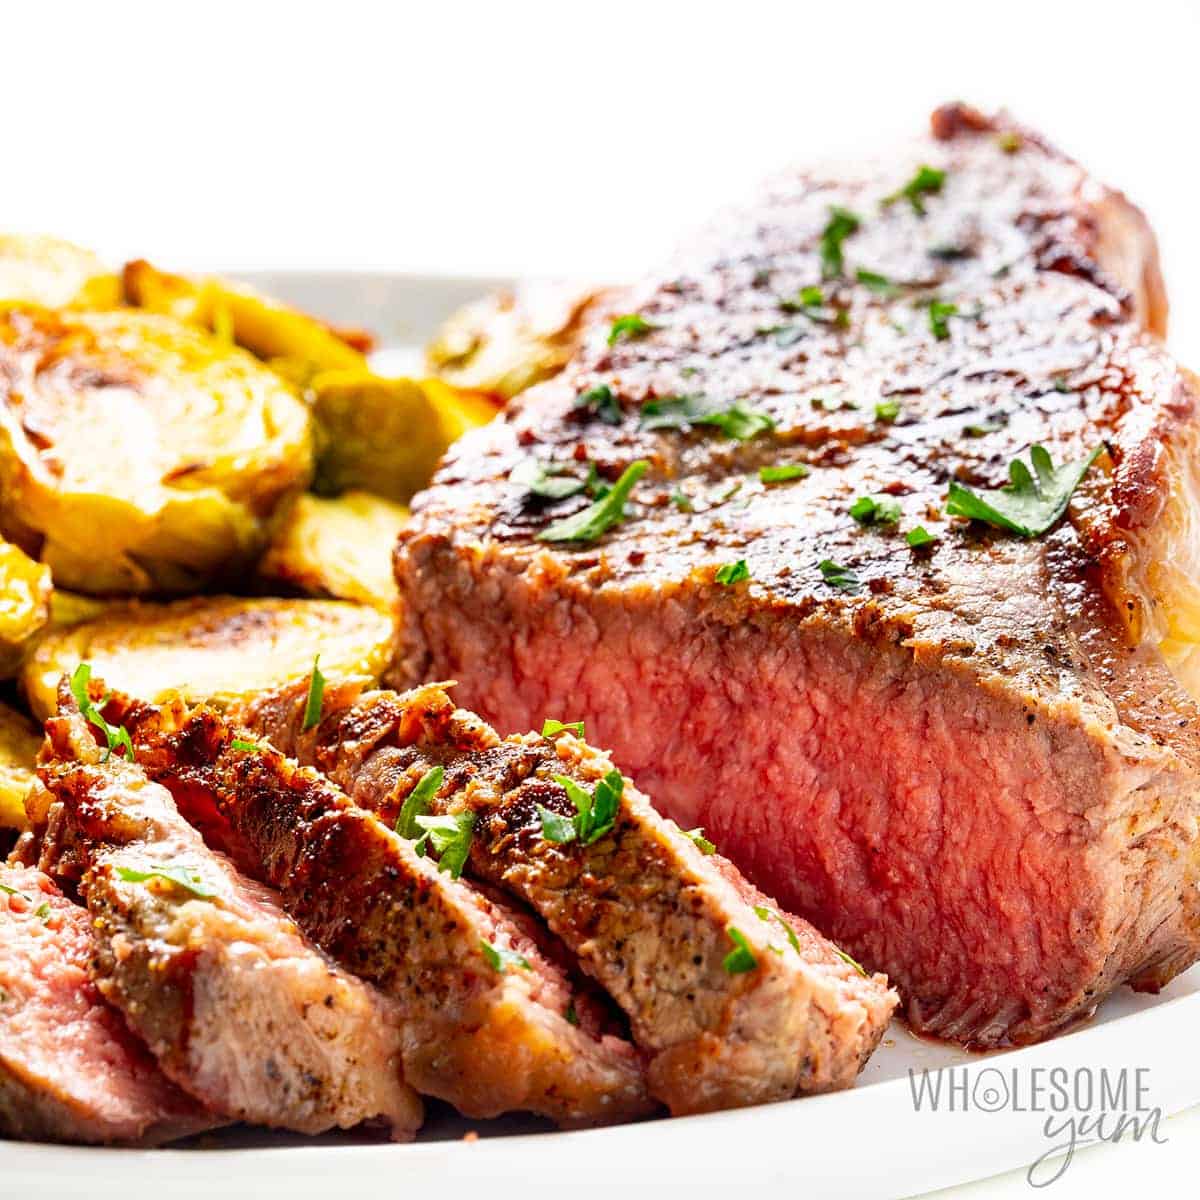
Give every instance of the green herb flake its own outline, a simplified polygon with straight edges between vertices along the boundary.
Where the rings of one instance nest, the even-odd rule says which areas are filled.
[[[856,272],[857,281],[874,293],[887,298],[893,298],[901,293],[901,289],[884,275],[860,268]]]
[[[941,191],[946,177],[945,171],[922,164],[917,169],[913,177],[901,188],[883,199],[882,204],[885,208],[900,199],[907,199],[915,213],[921,216],[925,215],[924,197]]]
[[[676,489],[670,495],[669,499],[671,504],[675,506],[678,510],[685,512],[690,512],[694,511],[694,504],[691,498],[680,490]]]
[[[569,818],[538,805],[543,837],[548,841],[562,845],[577,840],[586,846],[594,843],[613,829],[623,790],[623,777],[614,768],[597,782],[591,793],[567,776],[554,776],[555,782],[563,787],[576,810],[575,817]]]
[[[473,838],[475,815],[473,811],[467,810],[441,816],[415,815],[413,821],[423,832],[413,847],[422,856],[429,846],[436,855],[440,871],[448,872],[453,879],[459,878],[468,857]]]
[[[722,566],[715,572],[715,581],[724,586],[730,586],[750,579],[750,572],[744,558],[733,563],[729,563]]]
[[[133,883],[144,883],[154,879],[160,879],[188,892],[198,899],[212,900],[218,893],[208,885],[199,871],[184,864],[167,863],[165,864],[152,864],[144,870],[120,866],[116,867],[116,872],[121,881]]]
[[[314,659],[302,724],[302,733],[320,724],[326,680],[319,668],[319,653]]]
[[[835,206],[830,209],[830,218],[821,235],[820,242],[820,254],[823,277],[830,278],[842,276],[844,268],[844,258],[843,243],[860,228],[861,220],[856,214],[844,208]]]
[[[849,569],[826,558],[817,565],[825,582],[836,589],[851,592],[857,591],[860,586],[860,579]]]
[[[17,896],[23,899],[28,903],[32,903],[32,898],[26,894],[0,882],[0,892],[12,896]]]
[[[803,464],[783,464],[774,466],[765,466],[760,468],[758,473],[760,481],[767,485],[782,483],[808,476],[811,472],[809,467]]]
[[[767,414],[737,402],[730,405],[708,401],[703,396],[689,395],[667,397],[647,402],[642,406],[640,424],[644,430],[673,429],[684,429],[696,426],[714,427],[727,437],[740,441],[746,441],[775,428],[776,421]]]
[[[612,347],[623,338],[634,340],[644,337],[660,327],[646,320],[638,312],[619,316],[613,322],[607,340],[608,347]]]
[[[715,844],[703,836],[703,827],[697,827],[690,830],[684,831],[686,836],[691,839],[703,855],[708,856],[714,854],[716,850]]]
[[[527,958],[519,953],[499,947],[481,939],[480,946],[484,959],[492,969],[501,974],[505,974],[512,967],[528,970],[532,969],[531,965]]]
[[[623,415],[620,403],[608,385],[600,384],[576,396],[573,404],[576,409],[585,410],[603,422],[612,425],[619,425]]]
[[[395,825],[395,832],[406,839],[412,840],[421,837],[421,830],[417,822],[417,818],[428,814],[433,799],[441,788],[444,780],[444,768],[436,765],[425,773],[405,799]]]
[[[262,753],[266,747],[262,744],[256,741],[238,738],[235,737],[230,743],[232,750],[247,753]]]
[[[1100,446],[1083,458],[1054,468],[1049,454],[1043,446],[1035,445],[1030,452],[1032,470],[1020,459],[1013,459],[1009,471],[1010,483],[998,489],[977,490],[951,481],[946,509],[949,514],[975,519],[1026,538],[1038,537],[1054,526],[1063,514],[1073,493],[1102,450]]]
[[[929,247],[926,252],[928,256],[936,260],[946,262],[960,261],[972,257],[973,253],[969,247],[950,243],[944,243]]]
[[[936,536],[930,533],[922,526],[918,525],[906,533],[906,541],[909,547],[915,549],[921,549],[934,543],[938,540]]]
[[[758,961],[743,933],[734,926],[728,926],[726,932],[734,947],[724,958],[722,964],[725,971],[732,975],[746,973],[757,968]]]
[[[121,725],[110,725],[98,710],[103,707],[104,701],[97,707],[90,699],[89,687],[92,671],[90,663],[80,662],[72,674],[70,688],[82,716],[105,736],[107,747],[101,761],[107,762],[114,750],[121,749],[128,761],[134,760],[134,748],[128,731]]]
[[[901,413],[901,403],[892,397],[878,402],[875,406],[875,416],[878,421],[885,423],[893,423]]]
[[[574,1000],[569,1003],[564,1015],[567,1022],[575,1027],[579,1026],[580,1021]]]
[[[51,913],[51,909],[49,903],[44,901],[34,912],[33,916],[44,924],[48,923]]]
[[[976,438],[980,438],[992,433],[1000,431],[1003,427],[999,422],[989,421],[988,422],[976,423],[965,425],[963,431],[967,437]]]
[[[542,738],[553,739],[563,732],[570,732],[580,739],[584,738],[584,722],[563,722],[555,719],[547,718],[544,722],[541,732]]]
[[[533,458],[525,458],[509,474],[509,481],[523,488],[527,493],[541,498],[555,500],[563,499],[577,494],[585,489],[587,482],[570,473],[560,464],[547,463]]]
[[[607,493],[576,514],[557,520],[537,535],[539,540],[552,542],[565,541],[591,542],[598,539],[611,528],[626,518],[625,503],[636,484],[649,467],[647,460],[639,460],[629,465]]]
[[[802,313],[808,310],[820,308],[824,303],[824,294],[821,286],[811,285],[800,289],[794,298],[786,298],[780,302],[780,307],[784,312],[793,313]]]
[[[937,340],[946,340],[949,336],[948,319],[958,314],[958,306],[952,303],[933,300],[928,307],[929,327]]]
[[[753,912],[765,923],[776,922],[783,928],[790,946],[799,954],[801,950],[799,940],[793,928],[777,910],[764,906],[754,906]]]
[[[841,959],[856,970],[862,977],[867,978],[868,974],[861,964],[841,949],[835,946],[834,951]]]
[[[901,516],[901,506],[893,497],[874,495],[863,495],[856,498],[849,508],[850,515],[861,524],[893,524],[899,521]]]
[[[574,818],[565,816],[538,804],[537,809],[540,818],[542,837],[547,841],[557,844],[565,844],[576,840],[577,832]]]

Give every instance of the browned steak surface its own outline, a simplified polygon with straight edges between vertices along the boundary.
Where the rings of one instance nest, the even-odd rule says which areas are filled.
[[[935,114],[934,133],[879,165],[783,176],[749,209],[731,214],[623,302],[646,326],[595,324],[565,374],[524,394],[502,418],[453,447],[397,549],[403,648],[391,677],[399,685],[453,677],[465,703],[505,730],[530,728],[546,715],[587,719],[589,731],[681,825],[700,825],[747,875],[898,985],[918,1029],[982,1044],[1038,1039],[1084,1014],[1121,981],[1156,987],[1195,959],[1200,938],[1197,868],[1196,686],[1196,385],[1154,338],[1166,318],[1153,240],[1139,212],[1035,136],[955,106]],[[1031,539],[946,512],[949,484],[998,489],[1038,444],[1059,464],[1100,452],[1055,528]],[[528,458],[583,479],[589,464],[610,483],[635,460],[648,463],[619,523],[588,543],[544,541],[550,522],[586,507],[586,493],[549,501],[530,492]],[[740,441],[707,424],[653,429],[643,404],[681,408],[684,395],[702,409],[740,405],[761,431]],[[859,522],[850,510],[862,495],[896,506],[896,520]],[[747,579],[722,584],[716,572],[744,561]],[[802,468],[783,483],[758,473],[778,466]],[[914,549],[906,536],[921,527],[935,540]]]
[[[534,734],[502,740],[478,718],[457,708],[437,684],[401,696],[348,685],[326,691],[321,723],[304,732],[305,696],[300,688],[262,698],[245,716],[268,740],[329,775],[361,805],[393,823],[416,786],[432,770],[442,770],[442,784],[431,800],[431,812],[475,814],[467,871],[518,897],[541,916],[628,1015],[634,1038],[647,1054],[650,1089],[677,1114],[781,1099],[802,1092],[849,1086],[881,1037],[896,1001],[882,977],[869,978],[804,921],[782,912],[717,855],[706,855],[695,841],[656,813],[645,796],[616,774],[609,759],[569,733],[549,739]],[[566,778],[592,795],[614,775],[621,788],[612,824],[556,842],[547,834],[545,812],[570,820],[577,811],[561,781]]]
[[[257,751],[236,748],[236,730],[212,710],[136,706],[121,712],[119,704],[109,707],[130,729],[149,773],[172,788],[184,810],[246,870],[279,890],[284,906],[310,937],[347,968],[395,1000],[402,1024],[402,1054],[406,1078],[421,1091],[448,1101],[467,1116],[490,1117],[517,1110],[534,1111],[567,1126],[593,1125],[644,1115],[655,1107],[646,1090],[641,1056],[616,1029],[605,1001],[588,982],[572,977],[565,956],[529,917],[440,867],[313,770],[302,769],[265,745]]]
[[[99,990],[150,1049],[167,1076],[214,1111],[232,1119],[309,1133],[385,1120],[396,1138],[410,1138],[421,1123],[421,1103],[401,1077],[398,1015],[392,1002],[333,964],[304,937],[280,907],[276,895],[242,876],[183,820],[165,787],[150,781],[139,767],[112,756],[105,762],[64,685],[57,716],[47,723],[48,741],[38,773],[46,792],[31,815],[42,837],[42,867],[76,880],[90,915],[95,945],[92,973]]]
[[[165,1078],[147,1049],[132,1035],[120,1016],[103,1000],[87,972],[93,946],[89,913],[68,899],[46,875],[34,868],[0,866],[0,1134],[8,1137],[85,1143],[160,1144],[222,1123]]]

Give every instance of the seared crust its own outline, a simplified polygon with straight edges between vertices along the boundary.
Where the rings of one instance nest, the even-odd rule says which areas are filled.
[[[707,856],[673,823],[662,818],[626,779],[615,827],[590,845],[551,842],[543,835],[538,805],[569,817],[575,811],[557,777],[571,777],[590,791],[613,766],[608,758],[568,733],[551,741],[534,734],[502,740],[478,718],[457,708],[439,684],[401,695],[344,686],[326,692],[321,725],[303,732],[304,696],[297,688],[261,699],[245,715],[251,727],[333,778],[360,804],[388,823],[394,821],[411,789],[431,766],[443,767],[446,780],[433,805],[439,814],[470,810],[477,816],[468,870],[523,900],[540,915],[628,1014],[635,1040],[650,1056],[649,1087],[675,1114],[757,1103],[849,1085],[879,1040],[897,1000],[882,976],[866,978],[806,922],[783,913],[718,856]],[[735,945],[731,928],[745,938],[757,962],[752,970],[732,974],[723,964]]]

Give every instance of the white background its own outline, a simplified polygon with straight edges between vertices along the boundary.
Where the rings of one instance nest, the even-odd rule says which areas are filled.
[[[138,255],[190,267],[344,267],[464,273],[589,275],[617,281],[645,267],[721,201],[752,189],[755,178],[788,161],[909,135],[938,101],[961,97],[985,107],[1007,105],[1145,207],[1160,236],[1173,307],[1172,342],[1200,363],[1200,5],[1189,3],[924,2],[700,3],[477,4],[241,3],[72,4],[0,3],[0,226],[60,233],[117,257]],[[1170,1145],[1090,1151],[1051,1189],[1052,1196],[1132,1194],[1173,1183],[1192,1193],[1200,1154],[1200,1116],[1170,1121]],[[1018,1176],[969,1190],[975,1198],[1024,1193]],[[1200,1050],[1181,1046],[1181,1069],[1200,1071]]]

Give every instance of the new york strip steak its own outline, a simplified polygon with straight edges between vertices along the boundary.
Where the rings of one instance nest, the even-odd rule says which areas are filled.
[[[1155,989],[1196,959],[1200,942],[1197,708],[1200,581],[1197,384],[1161,347],[1165,308],[1153,237],[1140,213],[1030,131],[956,105],[935,113],[932,135],[867,168],[784,175],[746,210],[729,214],[592,328],[569,367],[451,449],[396,550],[403,622],[394,685],[456,678],[461,701],[504,730],[527,729],[549,714],[580,720],[669,817],[706,833],[754,882],[897,984],[916,1029],[984,1046],[1035,1040],[1085,1016],[1121,982]],[[626,502],[599,493],[637,463]]]

